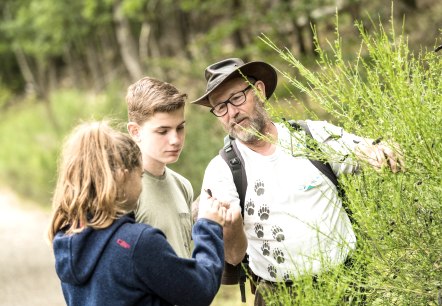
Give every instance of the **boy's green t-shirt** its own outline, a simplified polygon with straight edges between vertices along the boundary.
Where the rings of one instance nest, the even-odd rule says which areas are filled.
[[[137,222],[148,224],[163,231],[168,241],[179,257],[191,258],[191,237],[192,223],[191,206],[193,199],[193,190],[189,181],[181,175],[166,167],[164,175],[157,177],[144,170],[142,181],[142,190],[137,209],[135,213]]]

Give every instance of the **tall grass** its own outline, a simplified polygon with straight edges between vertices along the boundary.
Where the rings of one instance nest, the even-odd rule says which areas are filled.
[[[441,129],[442,123],[442,54],[436,54],[432,51],[423,50],[417,55],[410,52],[404,34],[397,35],[391,22],[389,31],[379,24],[372,33],[366,33],[362,24],[357,23],[361,40],[360,48],[352,60],[345,60],[342,51],[345,41],[336,30],[336,40],[328,45],[327,51],[318,46],[318,60],[316,68],[308,69],[289,51],[278,47],[267,37],[263,36],[262,40],[277,52],[289,67],[296,69],[297,77],[289,73],[281,72],[294,91],[317,103],[332,116],[336,122],[350,132],[373,138],[383,137],[385,142],[399,144],[405,157],[406,173],[393,174],[386,170],[379,174],[366,165],[360,175],[341,178],[341,182],[346,191],[346,199],[356,221],[354,225],[359,245],[353,255],[354,262],[351,268],[339,267],[335,270],[319,275],[317,283],[297,279],[296,298],[282,290],[269,298],[269,304],[281,302],[285,305],[324,305],[357,304],[364,300],[368,305],[441,305],[442,271],[442,178],[441,174],[442,151]]]

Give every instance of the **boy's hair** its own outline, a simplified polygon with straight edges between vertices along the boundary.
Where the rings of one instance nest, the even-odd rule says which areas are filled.
[[[64,230],[68,234],[80,232],[87,227],[91,227],[95,229],[106,228],[117,218],[124,214],[129,212],[123,200],[124,192],[121,188],[122,171],[126,168],[130,172],[141,166],[141,153],[136,143],[127,135],[112,128],[107,121],[85,123],[78,125],[65,141],[58,169],[58,178],[52,201],[54,211],[48,235],[51,242],[59,230]]]
[[[134,122],[140,125],[142,124],[157,112],[164,112],[168,113],[184,107],[187,95],[179,92],[177,88],[171,84],[149,77],[144,77],[128,87],[126,98],[128,113],[128,117],[129,121]]]

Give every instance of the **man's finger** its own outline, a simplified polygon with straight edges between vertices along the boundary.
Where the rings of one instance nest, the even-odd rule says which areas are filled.
[[[220,202],[220,206],[225,207],[227,209],[231,208],[230,207],[230,203],[224,202]]]

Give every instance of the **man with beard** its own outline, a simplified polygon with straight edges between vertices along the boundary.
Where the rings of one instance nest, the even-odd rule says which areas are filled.
[[[247,179],[243,217],[241,213],[239,193],[235,186],[233,175],[226,161],[219,155],[213,158],[206,169],[202,186],[203,191],[210,190],[214,197],[228,204],[234,212],[224,226],[225,256],[226,262],[235,265],[239,264],[247,252],[250,268],[257,285],[254,305],[265,305],[263,293],[281,283],[291,286],[293,280],[305,275],[315,275],[345,263],[350,251],[355,248],[356,240],[349,217],[344,209],[336,187],[310,160],[305,154],[308,140],[304,130],[295,131],[285,122],[273,122],[265,108],[265,104],[275,90],[277,83],[277,73],[271,65],[260,61],[245,63],[239,58],[230,58],[208,66],[205,71],[207,86],[205,94],[191,103],[209,107],[211,113],[217,117],[234,142],[241,156]],[[346,173],[355,173],[360,166],[354,157],[364,160],[375,168],[390,167],[394,173],[403,168],[402,159],[390,148],[382,142],[359,137],[324,121],[306,121],[308,129],[316,142],[327,156],[327,160],[336,176]],[[208,197],[201,197],[201,201],[206,201]]]

